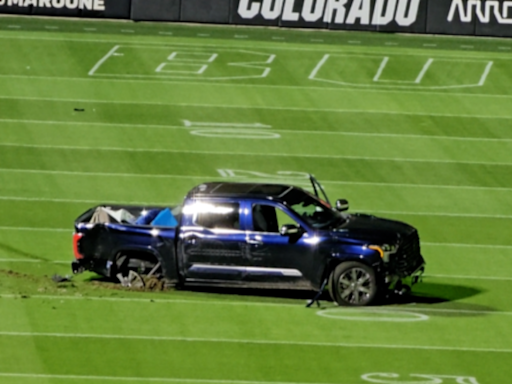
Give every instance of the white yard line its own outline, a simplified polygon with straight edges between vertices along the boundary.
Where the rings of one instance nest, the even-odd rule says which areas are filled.
[[[339,131],[303,130],[281,129],[274,129],[275,132],[283,133],[302,134],[336,135],[349,136],[376,137],[402,138],[415,139],[449,140],[460,141],[491,142],[512,142],[512,138],[497,138],[475,137],[446,136],[434,135],[403,134],[395,133],[382,133]],[[0,119],[0,122],[27,124],[67,125],[74,125],[83,126],[87,128],[93,126],[137,128],[148,129],[146,128],[165,129],[186,129],[190,126],[174,125],[140,124],[110,123],[102,122],[55,121],[51,120],[37,120],[15,119]],[[254,128],[266,128],[271,126],[266,125],[260,126]],[[1,145],[22,145],[20,144],[14,144],[4,143]],[[345,111],[348,113],[356,113],[353,111]]]
[[[113,55],[114,55],[116,51],[120,46],[119,45],[115,45],[102,59],[100,59],[88,73],[89,76],[95,75],[94,74],[105,61]]]
[[[0,263],[42,263],[63,264],[69,264],[71,263],[71,259],[67,261],[55,260],[48,260],[28,259],[16,259],[0,258]]]
[[[22,100],[45,101],[67,102],[111,104],[158,105],[184,107],[205,108],[240,109],[253,109],[289,111],[316,112],[351,113],[366,114],[398,115],[413,116],[440,117],[471,118],[492,119],[512,119],[512,115],[499,116],[493,115],[452,114],[450,113],[421,112],[388,111],[384,110],[348,109],[326,108],[290,107],[268,106],[242,105],[209,104],[193,103],[183,103],[135,100],[119,100],[81,99],[51,98],[44,97],[12,96],[0,95],[0,99]]]
[[[504,277],[486,276],[458,275],[454,275],[434,274],[426,274],[423,276],[428,277],[440,278],[459,279],[480,280],[486,280],[507,281],[512,281],[512,277]]]
[[[92,172],[65,171],[53,170],[19,169],[0,168],[0,172],[9,173],[18,173],[39,174],[80,176],[103,177],[144,178],[175,179],[181,179],[204,180],[206,176],[192,176],[182,175],[160,174],[150,174],[118,173]],[[399,183],[362,182],[358,181],[328,181],[324,180],[322,184],[333,185],[350,185],[391,187],[410,188],[433,189],[475,190],[492,191],[512,191],[512,187],[490,187],[476,186],[442,185],[409,184]],[[237,180],[247,180],[252,178],[244,177],[236,177]],[[286,179],[284,176],[282,179]]]
[[[258,345],[274,345],[297,346],[358,348],[379,349],[431,350],[442,351],[488,353],[486,352],[503,353],[512,353],[512,349],[506,348],[484,348],[428,345],[382,344],[322,342],[299,341],[240,339],[218,338],[185,337],[130,335],[70,333],[54,333],[32,332],[11,332],[1,331],[0,336],[11,337],[27,337],[32,338],[36,337],[53,338],[84,339],[134,340],[160,341],[179,342],[187,342],[210,343]]]
[[[0,226],[0,231],[34,231],[39,232],[37,231],[46,232],[65,232],[70,233],[74,232],[72,227],[68,228],[55,228],[33,227],[16,227],[4,226]]]
[[[240,87],[301,90],[318,90],[338,92],[343,92],[349,89],[354,92],[377,93],[389,93],[410,94],[431,96],[434,95],[447,96],[447,92],[427,91],[423,91],[420,89],[411,90],[405,89],[389,89],[367,88],[360,88],[348,85],[328,86],[330,85],[321,86],[309,85],[305,86],[293,85],[258,84],[238,83],[232,83],[205,81],[190,81],[176,80],[165,78],[151,79],[135,76],[132,78],[121,78],[113,74],[103,74],[103,78],[98,75],[93,77],[73,77],[47,76],[0,74],[0,78],[6,78],[35,79],[59,81],[90,81],[118,83],[149,83],[160,84],[164,83],[168,84],[189,85],[204,85],[220,87]],[[450,92],[449,95],[457,97],[505,98],[506,99],[512,98],[512,95],[500,94],[462,93]]]
[[[271,157],[285,157],[290,158],[294,157],[305,158],[322,158],[371,161],[394,162],[432,163],[447,164],[485,165],[494,166],[511,166],[512,162],[507,163],[503,162],[476,161],[454,160],[430,159],[396,158],[338,155],[303,154],[283,153],[244,152],[240,151],[235,152],[215,151],[181,150],[166,149],[144,148],[108,147],[67,146],[47,145],[24,144],[6,143],[0,143],[0,147],[11,146],[9,147],[48,149],[57,150],[55,149],[81,151],[99,151],[140,152],[173,153],[194,154],[217,155],[248,156]]]
[[[475,244],[453,243],[449,243],[427,242],[421,242],[422,247],[423,246],[444,247],[467,248],[471,248],[494,249],[512,249],[512,245],[503,245],[481,244]]]
[[[18,201],[41,202],[70,203],[73,204],[100,204],[104,203],[113,204],[140,205],[152,206],[155,205],[177,205],[177,203],[162,202],[158,203],[154,202],[124,201],[120,201],[100,199],[96,200],[74,199],[53,198],[35,197],[8,196],[0,196],[0,200],[11,201]]]
[[[481,280],[507,281],[512,281],[512,277],[483,276],[461,275],[455,275],[433,274],[424,274],[425,277],[441,278],[456,279]],[[50,260],[28,259],[4,258],[0,258],[0,263],[40,263],[63,264],[70,264],[72,260]],[[0,293],[0,299],[2,296]],[[512,315],[512,311],[510,314]]]
[[[329,384],[327,383],[314,383],[265,381],[233,380],[198,379],[190,378],[154,377],[136,377],[114,376],[77,375],[63,374],[48,374],[26,373],[4,372],[0,372],[0,377],[11,378],[37,379],[40,380],[47,379],[70,380],[84,380],[100,382],[110,381],[129,382],[142,382],[146,383],[150,382],[159,383],[187,383],[210,384]]]
[[[125,302],[151,303],[170,304],[189,304],[212,305],[245,306],[259,306],[285,308],[303,308],[302,306],[295,303],[278,303],[249,301],[237,301],[201,300],[177,299],[167,299],[157,298],[153,296],[145,298],[133,298],[127,297],[123,298],[117,297],[84,296],[78,295],[74,296],[58,295],[29,295],[28,297],[32,299],[49,300],[70,300],[97,301],[116,302],[120,303]],[[7,294],[0,294],[0,298],[5,299],[19,299],[24,297],[20,295]]]
[[[451,243],[425,242],[421,242],[421,246],[447,247],[464,248],[471,248],[494,249],[512,249],[512,245],[504,245],[482,244]],[[58,232],[64,232],[73,233],[73,227],[68,228],[64,228],[26,227],[20,227],[0,226],[0,231],[25,231]]]
[[[0,33],[0,39],[38,40],[57,41],[65,41],[91,43],[116,44],[120,44],[119,40],[63,37],[28,35],[4,35]],[[326,48],[322,47],[308,46],[307,48],[294,45],[292,46],[280,46],[273,43],[257,42],[257,49],[271,49],[291,51],[317,52],[324,52]],[[232,41],[230,45],[200,42],[196,43],[186,42],[172,42],[173,46],[201,48],[238,48],[243,49],[247,48],[247,44],[236,43]],[[169,46],[168,42],[153,42],[145,40],[138,41],[131,39],[130,40],[122,41],[123,45],[130,46],[134,45],[145,46]],[[470,55],[465,52],[462,54],[445,54],[439,57],[454,58],[472,58],[486,60],[492,52],[483,52],[482,55]],[[345,46],[335,45],[334,42],[330,48],[336,54],[357,53],[361,53],[361,50],[351,50]],[[414,52],[407,51],[405,52],[397,50],[393,55],[400,56],[428,56],[432,53]],[[383,46],[384,50],[379,50],[378,47],[371,47],[372,54],[381,54],[385,52],[391,55],[393,54],[389,49]],[[503,60],[512,60],[510,57],[498,53],[493,56]],[[352,44],[360,44],[362,41],[347,41]],[[236,35],[247,37],[247,35]]]
[[[0,173],[20,173],[37,174],[60,175],[85,176],[102,177],[119,177],[126,178],[124,177],[145,178],[182,179],[188,179],[197,180],[199,179],[204,180],[204,176],[171,175],[169,174],[148,174],[120,173],[86,172],[69,171],[47,170],[40,170],[18,169],[0,169]]]
[[[280,303],[272,302],[250,301],[213,300],[203,299],[196,300],[186,299],[164,299],[153,296],[149,296],[147,298],[135,297],[120,297],[88,296],[76,295],[72,296],[66,295],[31,295],[9,294],[0,294],[0,299],[26,299],[49,300],[94,301],[100,301],[120,303],[129,303],[134,302],[144,304],[175,304],[198,305],[204,306],[209,305],[217,306],[219,305],[252,307],[250,306],[263,307],[275,307],[282,309],[290,310],[290,309],[303,311],[303,306],[296,303],[302,300],[293,300],[296,302],[284,302]],[[452,313],[462,313],[478,315],[497,315],[512,316],[512,312],[506,311],[482,310],[474,310],[439,308],[425,307],[420,304],[413,303],[398,306],[392,305],[386,306],[385,309],[396,312],[416,312],[420,311],[427,312]],[[338,307],[333,304],[329,309],[338,309],[341,313],[345,308],[348,311],[354,311],[354,308]],[[365,311],[372,312],[376,308],[368,307],[359,307],[357,311]],[[304,299],[304,303],[308,302]]]
[[[40,197],[3,196],[2,196],[0,196],[0,201],[16,201],[39,202],[69,203],[72,204],[89,204],[93,205],[104,204],[112,204],[139,205],[152,206],[175,205],[180,204],[176,202],[157,202],[125,201],[106,199],[89,200],[79,199],[50,198]],[[369,209],[356,209],[353,211],[362,212],[369,212],[375,214],[404,215],[435,216],[457,217],[468,218],[511,219],[512,219],[512,215],[492,214],[466,213],[438,212],[426,212],[404,211],[385,211]]]
[[[375,210],[371,209],[358,209],[355,211],[366,212],[370,212],[376,214],[382,214],[405,215],[432,216],[462,217],[473,218],[482,218],[505,219],[512,219],[512,215],[494,214],[467,213],[459,213],[437,212],[426,212],[404,211]],[[0,195],[0,201],[2,198]]]

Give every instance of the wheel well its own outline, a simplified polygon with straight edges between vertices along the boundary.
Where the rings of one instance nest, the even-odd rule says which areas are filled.
[[[120,272],[126,272],[129,270],[133,270],[141,274],[147,274],[157,266],[160,262],[159,258],[155,255],[153,253],[139,250],[122,250],[116,253],[113,266],[114,268],[112,275],[115,275]],[[160,274],[162,270],[161,264],[157,269]]]
[[[348,262],[359,262],[373,268],[373,266],[364,259],[362,259],[356,256],[352,257],[349,257],[345,259],[334,258],[330,260],[325,269],[323,275],[323,279],[328,278],[329,276],[334,270],[337,266],[343,263]]]

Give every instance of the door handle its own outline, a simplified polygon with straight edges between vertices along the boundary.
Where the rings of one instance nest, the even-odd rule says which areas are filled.
[[[245,241],[249,244],[256,245],[262,245],[263,243],[262,241],[254,239],[248,239]]]

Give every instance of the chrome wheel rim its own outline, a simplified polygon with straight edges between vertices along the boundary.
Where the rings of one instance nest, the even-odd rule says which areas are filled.
[[[371,284],[372,286],[371,276],[368,272],[361,268],[351,268],[341,274],[338,280],[338,291],[342,300],[351,304],[362,304],[370,298],[372,289]]]

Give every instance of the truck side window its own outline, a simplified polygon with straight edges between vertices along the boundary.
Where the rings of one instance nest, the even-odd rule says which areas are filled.
[[[252,210],[253,223],[253,227],[254,231],[261,232],[268,232],[279,233],[280,228],[285,224],[293,224],[298,226],[298,223],[282,210],[269,205],[259,204],[254,204]]]
[[[240,229],[240,222],[239,203],[196,203],[194,207],[194,217],[193,221],[196,225],[211,229]]]

